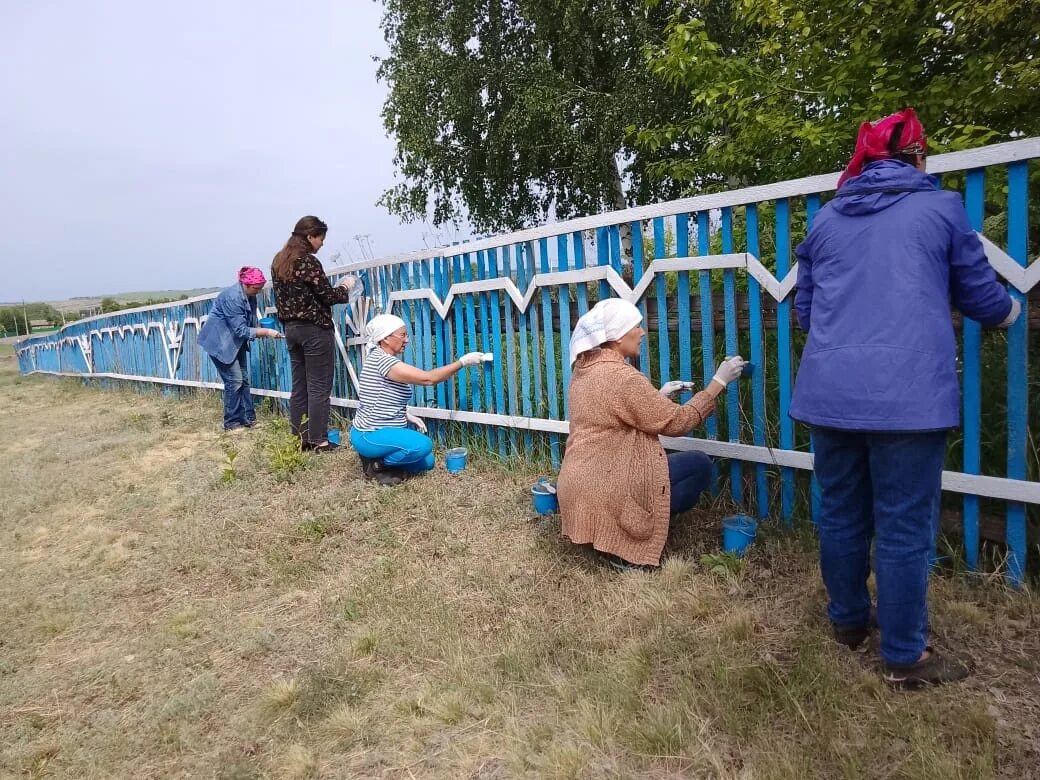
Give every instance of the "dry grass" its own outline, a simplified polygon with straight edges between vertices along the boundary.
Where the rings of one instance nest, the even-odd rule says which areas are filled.
[[[798,778],[811,777],[1028,777],[1040,766],[1040,612],[1033,597],[957,578],[941,578],[935,589],[933,620],[937,643],[972,658],[977,672],[965,685],[914,695],[889,691],[878,681],[876,655],[846,653],[827,639],[821,587],[809,535],[769,533],[737,574],[710,573],[700,558],[717,550],[718,510],[694,512],[661,573],[618,576],[562,545],[552,522],[532,519],[526,489],[533,477],[479,462],[455,478],[440,470],[397,490],[362,482],[353,453],[314,460],[286,481],[272,473],[260,430],[235,439],[234,479],[222,481],[229,441],[216,431],[217,399],[98,391],[71,382],[15,377],[11,360],[0,362],[0,604],[0,776],[261,778],[266,777],[643,777]]]

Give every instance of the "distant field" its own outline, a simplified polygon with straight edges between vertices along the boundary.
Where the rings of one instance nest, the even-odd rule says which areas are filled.
[[[182,299],[213,292],[220,288],[214,287],[183,290],[166,290],[138,291],[71,298],[62,300],[54,300],[45,302],[59,311],[68,313],[98,307],[102,298],[112,298],[122,303],[133,301],[143,302],[149,299]],[[22,301],[10,303],[0,303],[0,307],[11,306],[22,306]]]

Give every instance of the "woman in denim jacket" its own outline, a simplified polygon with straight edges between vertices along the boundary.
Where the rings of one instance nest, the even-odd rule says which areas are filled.
[[[275,329],[258,327],[255,296],[263,289],[266,280],[261,270],[254,267],[242,267],[238,275],[239,282],[222,290],[218,295],[198,335],[198,345],[209,355],[224,383],[224,415],[223,424],[226,431],[242,430],[255,424],[255,414],[248,377],[249,340],[259,337],[281,338],[281,334]]]

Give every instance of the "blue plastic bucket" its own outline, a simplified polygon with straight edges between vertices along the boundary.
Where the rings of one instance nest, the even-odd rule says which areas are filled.
[[[341,441],[341,432],[337,429],[329,429],[327,433],[327,439],[330,443],[335,445],[339,445]]]
[[[456,447],[447,451],[445,461],[446,470],[450,473],[457,473],[465,470],[468,451],[465,447]]]
[[[744,515],[735,515],[723,519],[723,550],[741,556],[757,535],[757,522],[751,517]]]
[[[539,480],[531,489],[534,508],[537,514],[542,515],[546,515],[554,513],[558,510],[558,502],[554,486],[543,480]]]
[[[259,320],[260,327],[268,328],[273,329],[277,329],[279,323],[277,317],[273,316],[265,316]]]

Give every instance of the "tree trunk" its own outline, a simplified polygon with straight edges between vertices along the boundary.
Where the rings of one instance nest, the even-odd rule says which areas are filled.
[[[612,152],[609,162],[613,175],[611,183],[611,205],[619,211],[628,208],[621,177],[621,172],[616,157]],[[619,226],[621,246],[621,260],[623,268],[630,268],[632,264],[632,231],[631,224],[626,222]],[[631,285],[631,275],[629,271],[628,280]]]

